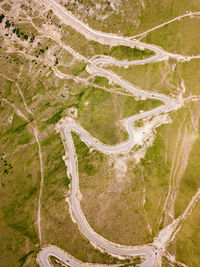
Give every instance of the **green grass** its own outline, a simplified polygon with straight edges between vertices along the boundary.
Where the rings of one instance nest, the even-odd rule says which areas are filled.
[[[144,188],[146,188],[146,201],[144,206],[154,237],[158,233],[159,229],[159,224],[158,224],[161,212],[168,187],[169,165],[165,162],[164,158],[165,148],[166,150],[164,137],[166,129],[162,125],[160,129],[159,128],[154,142],[152,146],[148,148],[144,159],[141,159],[142,172],[144,179]],[[155,206],[157,207],[155,210]]]
[[[54,133],[42,142],[42,146],[44,166],[44,173],[45,173],[43,190],[42,205],[42,222],[43,244],[53,244],[65,250],[72,255],[82,261],[92,262],[113,263],[117,262],[117,260],[106,254],[102,254],[93,248],[90,244],[80,233],[77,225],[72,222],[70,214],[69,215],[68,205],[65,201],[65,197],[68,191],[69,180],[66,174],[66,167],[62,159],[62,155],[64,155],[64,149],[59,135]],[[49,153],[48,151],[53,151],[53,153]]]
[[[22,73],[18,79],[18,83],[24,95],[26,102],[34,113],[33,120],[39,129],[44,166],[44,187],[41,212],[42,212],[42,236],[44,244],[53,244],[61,247],[79,259],[90,262],[113,263],[118,261],[109,256],[102,254],[93,248],[85,238],[81,236],[78,227],[72,222],[65,199],[66,194],[69,185],[69,181],[66,175],[66,168],[62,157],[64,150],[60,135],[55,133],[55,124],[60,118],[60,116],[66,116],[65,109],[72,104],[79,104],[81,97],[80,93],[83,91],[83,85],[77,84],[72,80],[68,81],[59,80],[52,74],[46,78],[44,73],[48,72],[42,65],[33,63],[32,68],[32,73],[27,76],[27,69],[30,63],[19,58],[18,60],[23,62]],[[3,176],[1,179],[1,208],[0,212],[1,220],[0,226],[3,236],[2,255],[0,261],[0,265],[4,266],[5,262],[10,266],[21,266],[24,262],[24,266],[36,266],[35,259],[39,245],[36,220],[37,220],[37,202],[39,193],[40,173],[37,144],[30,145],[26,144],[34,140],[29,124],[25,123],[22,119],[15,115],[13,108],[2,102],[0,109],[2,119],[0,124],[1,134],[1,150],[7,155],[8,159],[0,172]],[[4,82],[8,88],[6,97],[25,113],[25,110],[18,92],[11,82]],[[70,91],[75,93],[75,95],[70,95],[67,102],[63,94],[66,92],[62,89],[68,87]],[[13,67],[12,62],[7,65],[7,73],[2,71],[5,75],[11,73]],[[10,126],[7,119],[11,116],[13,116],[12,124]],[[13,168],[4,171],[10,163]],[[33,73],[39,73],[36,78]],[[0,167],[5,163],[2,160]]]
[[[1,8],[4,10],[9,12],[11,9],[11,5],[9,3],[5,3],[1,5]]]
[[[149,50],[145,49],[146,50],[140,50],[136,48],[132,48],[125,46],[122,45],[116,46],[103,45],[94,41],[91,41],[87,39],[81,34],[77,32],[72,28],[68,26],[67,29],[65,25],[62,25],[62,41],[69,45],[69,44],[79,53],[87,58],[90,58],[95,55],[104,55],[111,56],[119,60],[130,60],[143,59],[152,55],[154,54]]]
[[[135,0],[121,1],[116,11],[113,10],[109,2],[104,2],[104,8],[96,9],[94,4],[87,0],[81,3],[85,6],[81,9],[79,9],[77,3],[73,3],[73,4],[69,2],[65,5],[67,9],[77,16],[81,18],[81,20],[88,24],[93,28],[101,31],[119,34],[125,36],[129,36],[143,32],[162,23],[174,18],[185,13],[188,11],[199,11],[199,2],[194,0],[190,1],[185,0],[181,2],[178,0],[165,0],[161,1],[157,0],[153,1],[143,0],[145,7],[143,8],[142,2]],[[93,16],[89,12],[91,8],[94,12]],[[94,3],[100,3],[102,6],[102,2],[99,0]],[[103,16],[107,16],[103,20],[99,18],[105,17]]]
[[[92,158],[94,161],[94,159],[89,151],[88,147],[84,144],[86,143],[80,142],[80,141],[77,135],[73,134],[72,133],[74,143],[75,143],[76,150],[78,153],[78,160],[79,170],[80,172],[90,176],[95,174],[98,170],[94,163],[93,165],[92,163]],[[96,152],[95,155],[96,160],[102,162],[106,159],[105,158],[101,153]]]
[[[66,167],[62,159],[64,148],[59,134],[55,133],[55,124],[63,117],[68,116],[68,108],[75,106],[78,110],[78,121],[91,135],[108,144],[115,144],[126,139],[127,135],[121,129],[118,124],[121,119],[135,114],[141,110],[149,110],[161,104],[160,102],[151,100],[143,101],[136,101],[131,97],[109,93],[99,89],[98,85],[113,89],[106,78],[99,77],[91,78],[98,88],[56,77],[51,67],[41,62],[50,53],[52,60],[60,70],[67,74],[85,78],[89,76],[85,69],[85,63],[75,61],[72,67],[65,66],[73,61],[73,57],[51,40],[40,37],[39,43],[26,42],[27,48],[21,43],[13,43],[13,48],[36,57],[33,61],[19,54],[6,52],[5,42],[2,41],[7,36],[1,36],[1,67],[0,74],[1,98],[6,98],[18,108],[37,125],[40,137],[44,168],[44,183],[41,205],[42,243],[57,245],[82,261],[111,264],[119,261],[94,249],[86,238],[81,235],[77,225],[72,222],[65,198],[68,193],[70,180],[66,177]],[[198,103],[194,108],[185,104],[185,108],[171,113],[172,123],[158,128],[155,140],[140,163],[136,164],[131,153],[127,163],[127,171],[123,178],[117,178],[118,172],[113,159],[96,151],[90,152],[86,146],[77,136],[73,134],[79,162],[80,186],[83,197],[81,205],[88,221],[94,230],[111,240],[120,244],[140,245],[151,242],[162,226],[159,222],[164,201],[168,190],[169,176],[173,156],[178,140],[178,133],[183,122],[183,131],[187,128],[187,133],[192,136],[191,115],[196,122],[199,115]],[[39,249],[37,226],[37,203],[39,194],[40,172],[38,149],[29,124],[18,117],[10,106],[1,101],[0,112],[1,117],[0,128],[0,230],[2,240],[0,266],[36,266],[35,260]],[[105,8],[99,9],[100,18],[108,12],[110,16],[103,21],[97,21],[91,16],[87,22],[96,28],[128,35],[140,32],[185,12],[187,10],[197,10],[200,4],[196,1],[157,1],[151,2],[144,0],[145,10],[139,1],[122,1],[118,15],[106,1]],[[134,66],[126,69],[112,67],[119,75],[145,90],[151,90],[169,94],[176,93],[182,77],[186,86],[186,94],[199,94],[199,59],[188,62],[162,62],[140,66]],[[98,54],[111,56],[121,60],[141,59],[152,55],[150,51],[120,46],[112,47],[88,40],[68,26],[60,25],[59,19],[53,15],[50,20],[45,13],[41,18],[36,17],[33,21],[39,27],[49,22],[60,27],[63,40],[78,52],[88,58]],[[159,44],[171,51],[176,50],[182,53],[198,53],[198,34],[199,20],[187,18],[182,21],[178,21],[147,36],[145,40]],[[197,206],[185,223],[173,246],[177,259],[193,266],[198,266],[199,260],[198,246],[199,242],[199,206]],[[200,143],[198,138],[192,148],[186,169],[180,183],[175,204],[175,216],[182,213],[199,186],[199,151]],[[38,35],[37,31],[28,23],[19,23],[15,17],[17,27],[26,35]],[[15,84],[15,80],[19,84],[27,104],[34,114],[32,118],[28,115]],[[24,5],[23,10],[31,16],[33,11]],[[177,63],[175,72],[171,72],[173,63]],[[2,76],[10,77],[14,82],[7,80]],[[144,188],[146,201],[143,207]],[[84,1],[84,5],[91,5],[88,1]],[[119,159],[123,160],[123,155],[118,155]],[[152,235],[148,227],[148,223],[152,229]],[[75,2],[72,11],[77,7]],[[189,33],[185,37],[184,32]]]
[[[20,70],[20,64],[24,62],[24,61],[20,56],[12,54],[13,55],[7,54],[9,55],[1,53],[1,65],[0,74],[3,74],[8,77],[14,80],[18,74]],[[7,81],[8,86],[12,83],[9,81]],[[4,91],[5,89],[3,88],[0,89]]]
[[[163,227],[163,225],[158,225],[162,214],[162,210],[165,198],[166,198],[169,186],[169,182],[170,170],[172,166],[173,162],[173,156],[176,150],[176,146],[178,141],[178,133],[181,127],[183,122],[185,121],[184,127],[190,127],[190,120],[189,113],[187,109],[181,109],[176,112],[172,113],[171,115],[173,122],[170,124],[160,126],[157,130],[156,136],[152,146],[148,148],[145,157],[141,160],[142,176],[144,180],[144,188],[146,188],[146,197],[145,210],[154,235],[158,233],[159,229]],[[184,201],[182,195],[182,203]],[[184,199],[186,199],[185,195]],[[155,210],[155,206],[157,207]]]
[[[1,107],[0,110],[4,115],[4,119],[2,120],[1,127],[1,134],[0,134],[2,149],[8,150],[7,149],[9,147],[10,151],[14,151],[18,146],[30,143],[33,139],[31,129],[27,123],[19,117],[18,116],[14,114],[13,109],[8,108],[8,110],[4,110],[3,111]],[[8,120],[8,118],[13,115],[12,124],[9,125],[6,120],[6,116]],[[10,116],[8,116],[9,112],[6,111],[10,110]],[[8,105],[4,106],[7,107],[7,106]]]
[[[199,95],[200,93],[200,85],[199,87],[200,81],[200,59],[194,59],[188,62],[179,63],[177,66],[177,71],[180,75],[184,81],[186,89],[186,95],[194,94],[195,95]]]
[[[83,72],[85,71],[86,64],[83,62],[77,62],[79,61],[75,62],[72,66],[69,67],[63,66],[62,65],[57,68],[62,72],[66,74],[78,76],[79,75]]]
[[[0,76],[0,81],[2,86],[1,90],[2,96],[2,98],[5,98],[9,96],[10,94],[13,83],[12,81],[7,80],[4,78]]]
[[[80,123],[85,129],[89,131],[91,135],[95,137],[101,141],[108,144],[114,144],[123,140],[127,139],[126,133],[121,130],[117,125],[120,120],[129,116],[136,114],[141,110],[148,110],[160,105],[162,103],[155,100],[139,101],[135,101],[134,98],[129,96],[115,95],[97,88],[91,87],[86,87],[79,96],[78,113],[78,119]]]
[[[199,199],[195,207],[192,212],[192,213],[189,214],[180,231],[177,235],[174,241],[170,247],[169,246],[169,251],[174,254],[176,254],[176,259],[181,262],[185,263],[188,267],[199,266],[200,260],[199,250],[200,234],[199,218],[200,214],[200,204]]]
[[[123,60],[125,59],[130,60],[143,59],[147,57],[149,57],[154,54],[154,53],[149,50],[140,50],[136,48],[132,48],[125,46],[116,46],[112,47],[110,52],[109,55],[113,57],[118,59],[119,60]]]
[[[180,20],[181,21],[176,21],[152,32],[148,34],[149,35],[142,40],[145,42],[155,44],[160,46],[164,49],[170,52],[185,55],[198,55],[200,54],[200,50],[198,44],[200,40],[200,36],[198,32],[198,30],[200,26],[200,22],[198,17],[194,18],[187,17]],[[185,32],[187,32],[186,36]]]
[[[118,75],[124,79],[130,81],[132,84],[137,86],[144,90],[156,91],[158,92],[167,94],[172,93],[176,94],[177,92],[177,88],[179,84],[178,76],[174,71],[173,73],[171,69],[172,67],[172,62],[168,61],[170,62],[161,62],[142,65],[135,66],[131,66],[127,68],[119,67],[115,66],[109,67],[106,69],[111,69],[113,71]]]
[[[118,116],[115,111],[114,105],[113,100],[114,102],[113,96],[109,93],[102,90],[91,87],[87,87],[89,88],[85,88],[80,102],[78,106],[78,119],[81,125],[87,130],[91,133],[91,135],[97,138],[102,142],[110,144],[114,144],[118,142],[122,136],[119,130],[116,125],[116,120]]]
[[[6,161],[12,166],[11,170],[3,174],[1,173],[1,184],[0,188],[1,194],[0,217],[0,228],[3,242],[1,248],[2,251],[0,261],[0,265],[5,266],[5,265],[12,266],[21,266],[21,261],[25,262],[28,257],[23,258],[28,252],[38,250],[38,239],[36,222],[37,214],[37,200],[39,189],[40,174],[38,168],[39,161],[37,151],[37,145],[35,144],[30,146],[22,147],[18,139],[19,132],[15,130],[8,133],[5,133],[4,138],[1,138],[1,153],[4,153]],[[27,126],[22,125],[23,126],[20,130],[20,135],[22,134],[26,135]],[[13,154],[12,140],[15,140],[17,150]],[[27,141],[22,143],[27,145]],[[34,264],[32,260],[30,264]]]
[[[7,105],[1,105],[0,114],[2,119],[0,125],[1,132],[0,141],[0,151],[1,155],[0,166],[0,189],[1,193],[0,216],[0,229],[2,236],[2,251],[0,259],[0,265],[17,266],[22,266],[22,263],[26,264],[28,261],[31,265],[35,264],[35,253],[38,249],[38,238],[36,221],[37,215],[37,200],[39,187],[40,175],[38,167],[39,163],[36,143],[31,145],[29,143],[34,140],[32,133],[27,123],[15,114],[13,108]],[[10,116],[13,116],[12,123],[7,121]]]
[[[36,28],[30,23],[20,23],[18,26],[17,23],[14,27],[14,28],[18,28],[20,33],[20,36],[23,40],[23,35],[28,35],[30,39],[33,35],[34,36],[38,35],[38,32]]]
[[[50,256],[50,260],[54,267],[62,267],[63,265],[58,259],[52,256]]]
[[[180,186],[175,205],[175,216],[177,217],[182,214],[192,198],[192,197],[197,191],[200,186],[199,175],[200,168],[199,164],[200,150],[200,136],[199,136],[193,145],[189,158],[186,170],[185,171],[181,181]],[[199,133],[200,135],[200,130]]]
[[[89,150],[84,143],[83,144],[75,134],[73,137],[78,158],[79,176],[80,188],[82,196],[81,206],[86,217],[90,225],[95,231],[109,240],[117,243],[129,245],[138,245],[144,243],[152,242],[152,237],[147,228],[146,219],[142,205],[142,190],[143,182],[139,177],[139,170],[135,167],[134,160],[130,158],[129,163],[129,169],[121,181],[115,177],[116,173],[112,165],[108,163],[109,157],[97,151],[89,152]]]
[[[162,257],[162,267],[169,267],[170,266],[170,262],[166,259],[168,258]],[[179,266],[175,265],[173,266],[177,267]]]
[[[109,88],[112,86],[110,85],[109,84],[109,80],[107,78],[99,76],[96,76],[94,80],[94,83],[100,86],[105,86],[103,87]]]
[[[133,115],[137,114],[140,110],[144,110],[145,111],[150,110],[159,106],[162,105],[162,102],[157,100],[148,99],[144,101],[145,100],[142,100],[136,101],[133,97],[121,95],[119,95],[118,94],[117,99],[121,107],[122,113],[122,118],[126,118]]]
[[[47,124],[54,124],[58,122],[62,117],[61,114],[62,116],[62,111],[64,110],[60,109],[62,110],[57,111],[53,116],[46,121]]]

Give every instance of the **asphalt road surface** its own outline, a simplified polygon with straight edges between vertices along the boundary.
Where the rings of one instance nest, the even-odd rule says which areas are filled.
[[[68,167],[72,179],[71,196],[70,204],[73,215],[77,222],[81,230],[91,243],[102,250],[112,255],[125,256],[141,256],[145,258],[145,261],[140,266],[153,266],[156,258],[155,248],[150,245],[144,245],[140,247],[130,247],[112,243],[96,233],[87,222],[80,206],[79,193],[79,175],[77,165],[77,158],[71,134],[73,132],[78,133],[82,140],[95,149],[107,154],[111,153],[128,152],[134,145],[134,134],[133,125],[134,121],[176,109],[177,105],[176,101],[166,96],[159,94],[146,92],[135,87],[128,82],[121,79],[116,75],[106,70],[99,66],[104,64],[115,65],[140,65],[152,62],[155,62],[166,59],[169,57],[184,58],[179,55],[174,55],[164,51],[162,49],[150,44],[145,44],[135,40],[131,40],[111,34],[103,33],[93,30],[65,11],[59,4],[52,0],[47,0],[59,13],[63,17],[70,21],[76,26],[80,28],[82,32],[85,31],[86,33],[99,38],[111,40],[117,40],[122,44],[130,46],[136,45],[144,49],[149,49],[153,51],[155,55],[146,59],[131,61],[119,61],[107,59],[97,59],[92,61],[89,67],[91,71],[110,78],[115,82],[135,95],[138,96],[160,100],[163,104],[155,109],[135,115],[125,120],[125,127],[128,133],[129,137],[127,141],[115,146],[111,146],[103,144],[93,137],[84,129],[74,122],[67,123],[64,130],[70,165]],[[91,266],[91,264],[81,263],[56,247],[52,246],[49,246],[42,249],[38,256],[41,266],[51,266],[48,260],[49,255],[56,257],[70,266]],[[98,265],[92,264],[92,266],[100,266]]]

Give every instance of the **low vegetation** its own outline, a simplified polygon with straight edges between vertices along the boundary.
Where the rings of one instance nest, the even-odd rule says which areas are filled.
[[[200,261],[198,245],[200,241],[200,228],[199,224],[200,208],[200,203],[199,200],[192,212],[188,217],[186,221],[183,224],[182,228],[172,243],[169,248],[169,252],[175,255],[177,260],[184,263],[185,264],[189,267],[198,266]]]
[[[117,99],[111,94],[97,88],[77,83],[72,80],[62,80],[55,76],[51,68],[40,62],[37,58],[33,61],[15,53],[7,54],[2,51],[1,58],[2,65],[0,78],[2,86],[1,91],[1,97],[6,99],[12,103],[26,115],[37,126],[41,142],[44,170],[44,181],[41,205],[42,244],[52,243],[66,250],[78,259],[89,262],[114,263],[118,261],[93,249],[87,240],[81,236],[77,225],[72,223],[65,197],[68,191],[69,181],[66,176],[66,168],[62,159],[64,149],[59,135],[55,133],[54,127],[60,118],[68,115],[67,109],[74,106],[78,108],[78,116],[81,122],[89,115],[96,114],[98,119],[102,120],[102,113],[98,106],[106,111],[105,118],[109,119],[110,105],[114,106]],[[2,158],[0,163],[2,176],[1,181],[2,198],[1,217],[1,228],[4,233],[3,256],[1,262],[5,266],[5,259],[9,266],[19,266],[23,264],[27,266],[34,266],[39,247],[37,227],[37,202],[39,193],[40,177],[40,171],[37,145],[34,138],[32,130],[29,124],[16,115],[14,108],[1,101],[1,117],[5,119],[1,120],[1,146]],[[100,125],[99,139],[109,143],[116,143],[118,139],[108,131],[108,135],[104,135],[104,126]],[[16,80],[28,106],[32,110],[33,116],[28,113],[24,106],[22,99],[16,86]],[[92,122],[88,116],[88,124],[91,130],[91,134],[99,132],[95,129],[95,116]],[[117,131],[114,121],[110,121],[115,135]],[[93,168],[89,165],[85,172],[94,173]],[[15,219],[15,224],[11,223],[13,215]],[[20,168],[22,159],[24,168]],[[91,111],[97,107],[96,113]],[[18,253],[12,253],[16,248]],[[52,44],[48,44],[50,50]],[[70,243],[65,241],[70,239]],[[13,81],[8,78],[12,77]],[[89,104],[85,105],[88,100]]]
[[[119,126],[119,121],[124,118],[138,113],[140,109],[146,110],[150,109],[159,105],[161,102],[152,100],[142,101],[137,101],[132,97],[128,96],[116,95],[102,90],[97,88],[91,87],[86,87],[81,94],[80,101],[77,106],[78,110],[78,119],[80,123],[85,129],[89,131],[91,135],[95,137],[101,141],[108,144],[115,144],[127,138],[126,134]]]
[[[114,168],[114,162],[109,164],[109,158],[97,151],[90,152],[84,143],[82,143],[78,137],[74,135],[74,139],[79,165],[80,189],[83,197],[81,203],[83,211],[90,225],[97,233],[114,242],[122,244],[134,245],[152,241],[152,237],[148,229],[146,219],[142,205],[142,192],[141,190],[143,182],[138,177],[138,172],[134,167],[126,173],[124,177],[118,178],[116,176],[118,170]],[[134,164],[134,160],[129,159],[130,166]]]
[[[175,205],[175,216],[177,217],[182,214],[192,198],[192,197],[197,191],[200,186],[199,174],[200,168],[199,164],[198,163],[200,155],[200,129],[199,131],[199,135],[197,139],[196,139],[194,143],[188,160],[188,164],[185,170],[183,177],[182,177]]]
[[[33,141],[33,137],[29,127],[21,118],[14,114],[14,110],[7,106],[1,104],[0,112],[3,119],[1,122],[1,136],[0,141],[1,151],[0,174],[1,172],[0,187],[1,194],[0,217],[0,229],[3,241],[1,248],[2,254],[0,260],[0,265],[19,266],[28,259],[30,265],[35,265],[35,257],[39,248],[36,222],[37,214],[37,201],[39,190],[39,182],[40,176],[38,167],[39,161],[37,150],[37,146]]]
[[[127,169],[122,177],[118,177],[118,173],[116,159],[109,158],[96,151],[90,152],[86,146],[74,135],[74,140],[78,156],[79,166],[80,187],[83,198],[81,204],[86,217],[93,229],[108,239],[118,243],[131,245],[147,243],[152,241],[159,231],[164,225],[160,223],[164,203],[169,187],[171,169],[178,164],[177,158],[174,158],[174,151],[178,151],[177,145],[180,141],[179,131],[189,131],[192,137],[193,133],[189,112],[186,108],[171,114],[173,122],[169,124],[158,127],[156,136],[152,146],[148,148],[145,156],[136,166],[132,158],[124,159]],[[184,192],[179,198],[182,204],[180,214],[186,209],[182,198],[190,200],[192,196],[196,193],[195,189],[186,197]],[[188,166],[192,167],[197,162],[191,159],[192,165],[188,161]],[[120,161],[124,161],[123,155],[119,156]],[[129,213],[128,220],[125,213]],[[97,171],[101,168],[101,174]],[[114,203],[120,203],[117,207]],[[127,219],[124,223],[122,218]],[[193,147],[198,147],[195,143]],[[176,174],[178,178],[178,171]],[[132,222],[134,220],[134,227]]]
[[[78,76],[82,76],[80,75],[84,70],[85,72],[86,64],[84,62],[76,61],[72,66],[68,66],[70,67],[60,65],[60,66],[57,68],[61,71],[66,74],[71,75]]]
[[[98,43],[94,41],[91,41],[87,39],[82,34],[78,33],[73,29],[68,26],[66,29],[66,25],[62,25],[62,38],[63,42],[69,45],[75,49],[79,53],[87,58],[90,58],[95,55],[100,55],[111,56],[117,59],[122,60],[129,60],[144,59],[154,54],[149,50],[145,49],[146,50],[140,50],[136,48],[132,48],[124,46],[114,46],[112,47],[108,45],[103,45]]]
[[[72,222],[65,198],[69,196],[69,180],[66,173],[66,167],[62,158],[65,152],[60,136],[55,130],[55,125],[63,117],[70,116],[77,120],[90,134],[104,143],[113,145],[127,139],[127,134],[121,126],[120,121],[141,111],[150,110],[162,104],[158,100],[135,100],[122,88],[109,82],[107,78],[90,76],[86,70],[86,62],[75,59],[72,54],[66,52],[64,44],[71,46],[76,51],[87,58],[99,55],[111,56],[120,60],[142,59],[153,55],[150,51],[122,46],[113,47],[88,40],[70,27],[62,24],[51,10],[45,10],[39,2],[35,5],[30,1],[23,0],[21,4],[1,1],[0,25],[1,29],[0,44],[0,168],[0,229],[2,240],[0,266],[37,266],[35,261],[40,247],[38,236],[38,201],[41,177],[38,149],[31,125],[37,128],[41,145],[44,173],[44,181],[41,202],[41,221],[42,245],[53,244],[68,252],[78,259],[86,262],[107,264],[120,263],[127,267],[139,263],[139,259],[127,261],[120,261],[95,249],[80,232],[77,225]],[[165,219],[170,206],[175,219],[182,213],[199,187],[199,173],[200,141],[199,120],[200,114],[199,103],[186,101],[183,108],[170,113],[172,123],[160,126],[151,145],[147,150],[145,156],[136,164],[132,150],[129,155],[120,154],[113,156],[104,155],[95,150],[91,152],[78,136],[72,134],[77,153],[80,178],[80,189],[83,197],[81,203],[83,211],[89,223],[95,231],[114,242],[129,245],[140,245],[151,242],[161,229],[171,222],[172,218]],[[99,1],[92,3],[82,1],[87,8],[77,9],[78,2],[69,2],[66,7],[76,14],[79,12],[83,19],[95,28],[127,35],[138,33],[183,13],[187,10],[196,11],[199,4],[195,1],[145,1],[121,1],[120,5]],[[182,96],[199,95],[199,58],[188,62],[177,62],[173,60],[125,68],[113,67],[107,68],[144,90],[177,95],[184,89],[180,82],[184,81],[186,92]],[[198,54],[198,35],[199,19],[189,17],[153,32],[145,37],[146,41],[162,45],[166,50],[186,54]],[[198,266],[200,261],[198,250],[199,237],[199,202],[184,223],[182,228],[168,250],[180,261],[190,266]],[[165,211],[163,205],[171,183],[173,195]],[[97,13],[93,12],[99,5],[105,5]],[[21,119],[19,109],[28,120]],[[140,121],[135,125],[142,126],[144,122]],[[54,266],[60,266],[53,258]],[[57,42],[61,34],[62,43]],[[27,110],[26,105],[30,108],[32,114]],[[87,9],[89,4],[93,10]],[[182,38],[186,31],[188,35]]]
[[[99,0],[94,3],[90,1],[76,2],[74,3],[68,2],[64,4],[65,8],[70,11],[76,16],[89,25],[93,28],[105,32],[115,33],[124,36],[131,36],[136,34],[141,33],[158,25],[167,21],[168,21],[189,11],[199,11],[199,5],[198,1],[190,1],[184,0],[182,3],[178,0],[161,1],[157,0],[149,2],[148,0],[139,1],[135,0],[132,0],[117,2],[106,1],[102,3],[103,1]],[[175,39],[172,40],[176,44],[176,40],[181,38],[184,33],[177,34]],[[189,30],[186,32],[190,32],[191,28],[187,27],[185,30]],[[172,29],[173,32],[177,32],[173,27]],[[168,32],[168,35],[173,33],[172,32]],[[79,8],[82,4],[83,8]],[[190,20],[189,16],[186,20]],[[186,40],[190,42],[189,38]],[[64,3],[60,0],[61,4]],[[183,44],[181,41],[181,45]]]
[[[188,62],[180,63],[177,66],[177,71],[183,80],[185,84],[186,91],[186,95],[199,95],[200,93],[200,89],[199,85],[200,81],[200,59],[194,59]]]
[[[107,255],[103,255],[93,248],[85,238],[81,236],[77,225],[72,222],[70,214],[69,215],[68,205],[65,200],[66,195],[68,195],[68,189],[69,181],[66,175],[66,167],[62,158],[64,154],[64,148],[59,135],[52,132],[52,134],[42,141],[42,146],[44,165],[44,181],[42,203],[42,222],[43,240],[43,244],[47,244],[50,243],[59,247],[65,250],[72,255],[82,261],[95,262],[107,262],[113,263],[112,257]],[[48,153],[48,151],[53,151],[53,153]],[[66,241],[70,239],[70,242]]]
[[[168,94],[172,93],[173,94],[177,94],[177,90],[179,86],[179,78],[176,72],[173,72],[172,69],[173,62],[168,61],[170,62],[160,62],[142,65],[134,66],[134,65],[127,68],[120,67],[116,66],[107,67],[107,69],[114,71],[116,74],[124,79],[129,81],[134,85],[146,90],[163,93]]]
[[[192,18],[191,17],[187,17],[176,21],[152,32],[148,34],[148,36],[143,39],[144,42],[151,43],[161,46],[164,49],[170,52],[188,56],[191,55],[198,55],[200,54],[200,50],[198,44],[200,40],[200,35],[198,34],[197,33],[200,26],[200,21],[198,16]],[[187,35],[185,35],[185,32],[187,32]]]

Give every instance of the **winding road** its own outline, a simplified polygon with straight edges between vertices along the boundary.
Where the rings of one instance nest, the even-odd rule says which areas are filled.
[[[175,58],[178,60],[189,60],[193,57],[187,57],[176,54],[168,53],[161,48],[153,45],[143,43],[137,40],[132,40],[122,37],[93,30],[70,14],[60,5],[53,0],[46,0],[57,15],[76,30],[87,36],[88,39],[92,39],[101,43],[106,44],[123,45],[131,47],[136,47],[140,49],[149,49],[156,54],[153,56],[142,60],[126,61],[119,61],[108,58],[91,59],[90,63],[87,67],[88,72],[108,77],[116,83],[136,96],[155,99],[162,101],[164,104],[152,110],[138,114],[124,120],[124,125],[129,137],[127,141],[117,145],[111,146],[103,144],[93,137],[84,129],[74,121],[71,119],[64,125],[62,130],[64,134],[67,150],[67,167],[68,173],[71,177],[71,195],[69,203],[71,212],[77,223],[81,231],[94,246],[112,255],[125,257],[136,256],[140,256],[145,259],[141,265],[142,266],[153,266],[156,262],[157,258],[156,247],[152,245],[146,245],[138,247],[124,246],[110,242],[95,232],[88,223],[82,211],[80,204],[79,178],[77,157],[71,133],[73,132],[77,133],[84,142],[90,147],[107,154],[123,152],[129,152],[134,145],[134,134],[133,125],[134,121],[178,109],[182,105],[177,100],[160,94],[147,92],[139,89],[111,72],[102,68],[102,65],[116,65],[120,66],[139,65],[166,60],[170,58]],[[53,246],[47,246],[42,249],[38,256],[38,261],[40,265],[46,267],[51,265],[48,259],[50,255],[56,257],[70,266],[92,266],[90,264],[82,263],[75,259],[65,252]],[[100,265],[91,264],[95,266],[100,266]]]

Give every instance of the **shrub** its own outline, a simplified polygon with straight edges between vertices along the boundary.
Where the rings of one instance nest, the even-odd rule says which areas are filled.
[[[0,23],[1,23],[5,16],[6,15],[2,14],[0,16]]]

